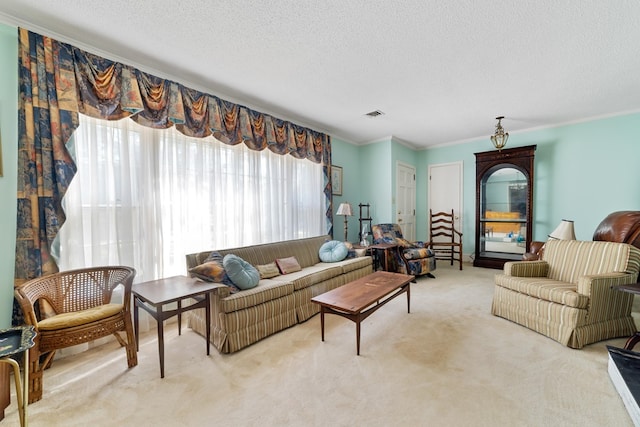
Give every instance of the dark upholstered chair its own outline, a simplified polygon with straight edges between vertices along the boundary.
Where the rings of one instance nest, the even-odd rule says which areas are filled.
[[[420,241],[410,242],[403,238],[402,231],[398,224],[387,223],[385,224],[377,224],[372,227],[374,244],[388,243],[398,245],[393,261],[397,268],[397,272],[417,276],[426,275],[433,278],[434,276],[431,272],[435,270],[435,257],[431,249],[429,249],[425,243]]]
[[[29,404],[42,399],[42,386],[43,370],[50,366],[56,350],[92,341],[113,334],[122,346],[126,347],[127,363],[130,368],[137,365],[136,345],[131,316],[131,288],[136,273],[133,268],[120,266],[79,269],[56,273],[30,280],[16,287],[15,296],[22,309],[26,323],[33,326],[36,332],[35,343],[29,358]],[[111,303],[112,293],[119,285],[123,286],[123,303]],[[126,334],[126,340],[119,336],[120,330]]]

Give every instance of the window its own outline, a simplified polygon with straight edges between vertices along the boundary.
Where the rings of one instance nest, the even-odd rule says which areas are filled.
[[[256,152],[241,144],[230,146],[210,138],[201,139],[186,137],[173,128],[160,130],[143,127],[128,119],[110,122],[80,115],[80,126],[73,135],[78,171],[64,199],[67,219],[59,234],[59,267],[64,269],[111,264],[131,265],[137,269],[137,280],[147,280],[185,273],[185,254],[200,251],[233,247],[326,234],[324,183],[322,166],[313,162],[275,154],[267,150]]]

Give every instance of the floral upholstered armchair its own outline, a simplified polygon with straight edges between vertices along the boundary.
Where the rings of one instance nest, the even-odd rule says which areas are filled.
[[[387,223],[385,224],[377,224],[372,227],[373,237],[373,244],[389,243],[398,245],[394,260],[397,267],[396,271],[406,274],[417,276],[426,275],[433,278],[432,272],[436,269],[434,254],[425,242],[420,241],[410,242],[403,238],[402,231],[398,224]]]

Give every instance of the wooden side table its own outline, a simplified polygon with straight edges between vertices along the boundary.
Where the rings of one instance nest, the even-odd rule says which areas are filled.
[[[380,252],[382,252],[384,260],[384,265],[383,270],[388,271],[395,272],[395,269],[391,269],[389,261],[391,256],[393,256],[393,251],[397,250],[398,244],[396,243],[380,243],[368,246],[367,249],[371,250],[374,260],[375,265],[374,270],[377,270],[377,267],[380,266]]]
[[[634,294],[640,294],[640,283],[631,285],[627,285],[613,286],[614,289]],[[640,332],[637,332],[628,339],[625,344],[624,349],[629,350],[633,350],[634,346],[640,341]]]
[[[138,309],[141,308],[148,312],[157,322],[157,327],[161,378],[164,378],[164,320],[176,315],[178,316],[178,324],[179,336],[181,332],[181,313],[198,308],[205,308],[206,318],[206,343],[207,355],[210,355],[210,325],[211,321],[210,294],[222,285],[218,283],[205,282],[183,276],[176,276],[132,285],[132,292],[134,299],[134,324],[136,339],[136,348],[139,349],[139,316]],[[182,307],[182,301],[191,298],[197,301],[187,307]],[[163,306],[175,302],[178,308],[166,311]]]
[[[28,393],[29,349],[34,346],[34,338],[36,334],[33,326],[21,326],[0,330],[0,362],[7,363],[13,367],[20,422],[21,426],[26,427],[28,422],[27,417]],[[21,382],[19,363],[10,357],[23,352],[23,378]]]

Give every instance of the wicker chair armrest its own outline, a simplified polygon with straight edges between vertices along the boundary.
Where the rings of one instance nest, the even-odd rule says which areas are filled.
[[[32,301],[27,293],[19,286],[14,289],[14,294],[16,299],[20,306],[23,313],[25,323],[35,327],[37,332],[37,325],[38,321],[34,305],[35,301]]]

